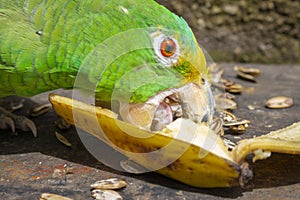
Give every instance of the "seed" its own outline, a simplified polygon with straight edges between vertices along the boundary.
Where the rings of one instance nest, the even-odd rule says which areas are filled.
[[[237,71],[237,76],[242,79],[245,80],[249,81],[254,82],[256,83],[257,81],[255,77],[249,74],[243,73],[245,72]]]
[[[244,133],[250,122],[249,120],[242,119],[236,118],[235,119],[227,121],[224,120],[224,122],[223,126],[225,127],[229,127],[230,130],[235,133],[240,134]]]
[[[94,189],[92,192],[92,196],[97,200],[121,200],[123,199],[119,193],[115,191],[111,190],[104,190],[98,189]]]
[[[246,129],[246,126],[242,125],[238,125],[236,126],[230,126],[230,130],[235,133],[240,134],[244,133]]]
[[[65,197],[59,195],[47,193],[43,193],[40,198],[40,200],[72,200],[71,198]]]
[[[25,100],[23,98],[21,101],[17,103],[13,103],[13,102],[10,104],[11,110],[14,111],[19,109],[23,107],[25,105],[23,104]]]
[[[231,121],[223,124],[223,125],[228,127],[233,126],[244,125],[244,126],[250,123],[250,121],[249,120],[241,119],[238,119]]]
[[[221,80],[225,87],[230,86],[234,84],[234,82],[223,78],[222,80]]]
[[[259,69],[255,68],[246,68],[242,66],[234,66],[234,70],[237,71],[239,71],[246,74],[251,74],[249,75],[256,76],[261,74],[259,73],[261,73]]]
[[[270,98],[266,103],[266,107],[269,108],[274,109],[287,108],[293,106],[293,99],[289,97],[282,96],[278,96],[276,97]]]
[[[225,87],[225,89],[227,92],[237,94],[242,92],[244,88],[243,87],[242,85],[235,83],[229,86]]]
[[[232,81],[224,79],[222,79],[222,81],[225,91],[232,93],[241,93],[243,90],[244,89],[242,85],[235,83]],[[218,87],[221,88],[223,87]]]
[[[218,111],[220,112],[219,116],[222,120],[223,118],[224,123],[226,123],[237,120],[237,117],[233,114],[230,112],[223,110],[222,111]]]
[[[55,131],[56,138],[62,143],[67,146],[70,147],[72,146],[70,142],[62,135],[59,133]]]
[[[112,179],[101,180],[96,182],[92,184],[91,185],[92,188],[99,189],[108,189],[106,190],[120,189],[127,186],[127,185],[126,181],[116,178],[110,178]]]
[[[255,110],[257,108],[253,105],[249,105],[246,107],[250,110]]]
[[[31,110],[30,114],[32,117],[36,117],[41,115],[47,112],[51,109],[51,104],[49,103],[41,105],[35,107]]]
[[[181,196],[185,195],[184,194],[182,190],[178,190],[180,191],[176,191],[176,195]]]

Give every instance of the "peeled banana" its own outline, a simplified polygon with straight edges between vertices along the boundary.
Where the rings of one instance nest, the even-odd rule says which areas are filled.
[[[192,186],[205,188],[222,187],[242,186],[251,178],[253,174],[244,160],[249,153],[254,153],[254,160],[267,158],[271,152],[276,152],[294,154],[300,154],[300,122],[284,129],[279,130],[266,135],[250,139],[242,140],[232,151],[228,151],[226,146],[221,138],[209,129],[207,125],[203,123],[196,123],[190,120],[179,118],[161,131],[152,131],[146,130],[125,122],[118,119],[118,115],[110,110],[97,107],[72,99],[52,94],[49,98],[57,114],[70,123],[103,141],[132,160],[146,168],[157,172],[171,178]]]

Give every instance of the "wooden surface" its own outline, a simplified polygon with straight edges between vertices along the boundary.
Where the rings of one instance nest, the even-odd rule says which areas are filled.
[[[91,199],[90,184],[98,180],[113,177],[124,178],[128,183],[127,187],[119,191],[124,199],[222,199],[226,198],[235,199],[300,199],[300,156],[291,155],[275,154],[267,160],[250,163],[254,173],[254,179],[244,188],[210,189],[201,189],[188,186],[164,177],[153,172],[140,175],[134,175],[116,171],[102,164],[91,156],[82,144],[73,127],[66,131],[59,131],[72,142],[72,147],[69,148],[58,142],[54,134],[57,115],[52,110],[41,117],[31,119],[37,124],[39,134],[37,138],[28,133],[20,133],[16,136],[9,131],[0,131],[0,199],[38,199],[42,192],[49,192],[64,195],[76,199]],[[284,65],[277,66],[248,64],[243,66],[256,67],[262,70],[262,74],[258,79],[258,83],[252,83],[237,79],[232,68],[235,64],[221,64],[225,70],[225,78],[241,84],[246,88],[242,95],[237,95],[238,108],[233,114],[251,121],[250,126],[244,134],[238,137],[243,138],[249,138],[267,133],[271,131],[290,125],[294,122],[300,121],[300,66]],[[268,98],[280,95],[292,96],[296,105],[287,109],[271,110],[264,107],[265,102]],[[26,113],[36,103],[26,100],[22,109],[16,113]],[[0,100],[0,106],[12,100],[21,101],[17,96]],[[235,141],[239,140],[234,135],[226,134],[225,137]],[[255,105],[256,109],[252,111],[247,108],[248,105]],[[105,146],[103,152],[107,151]]]

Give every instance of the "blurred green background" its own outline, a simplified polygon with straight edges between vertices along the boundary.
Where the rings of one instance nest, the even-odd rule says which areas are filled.
[[[199,42],[209,53],[215,62],[244,62],[267,63],[300,63],[300,1],[298,0],[199,0],[157,0],[159,3],[164,5],[171,10],[186,19],[192,28]]]

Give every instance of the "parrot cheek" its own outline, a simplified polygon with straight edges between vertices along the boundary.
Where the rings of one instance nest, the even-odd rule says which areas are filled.
[[[143,104],[129,104],[121,103],[120,108],[120,114],[122,119],[127,122],[135,125],[141,128],[152,131],[158,131],[164,129],[168,125],[180,118],[191,119],[193,122],[200,123],[204,122],[207,123],[212,119],[212,111],[214,103],[210,95],[211,95],[208,85],[204,84],[202,85],[198,85],[194,83],[190,83],[180,88],[175,88],[165,91],[159,93],[151,98]]]

